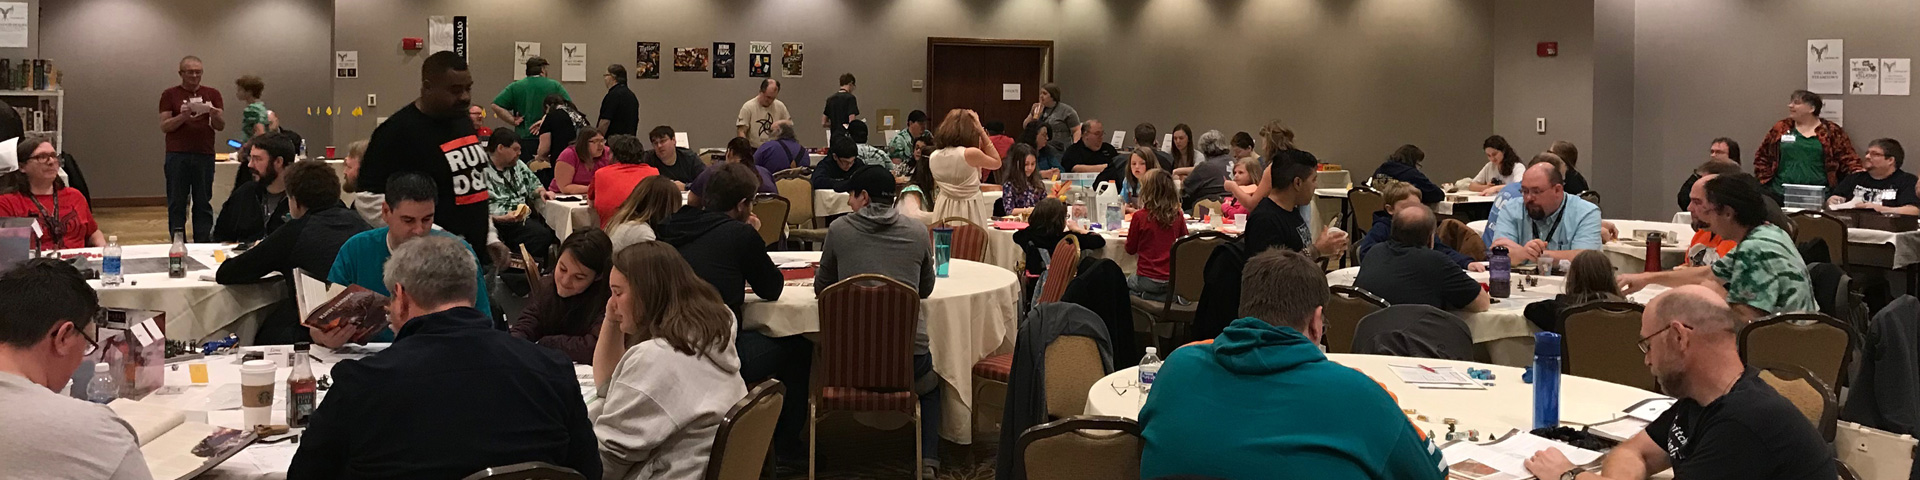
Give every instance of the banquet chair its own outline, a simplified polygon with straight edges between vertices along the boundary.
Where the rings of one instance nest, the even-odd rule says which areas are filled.
[[[1214,200],[1205,199],[1196,201],[1193,205],[1191,218],[1198,219],[1205,218],[1210,212],[1221,212],[1222,204],[1219,200]]]
[[[1072,235],[1066,235],[1056,246],[1051,256],[1045,276],[1039,297],[1035,300],[1035,304],[1055,302],[1063,295],[1070,281],[1077,276],[1077,272],[1081,251],[1076,237]]]
[[[1848,227],[1839,218],[1815,211],[1801,211],[1787,215],[1794,225],[1791,233],[1793,241],[1797,245],[1812,241],[1817,238],[1825,242],[1829,256],[1829,262],[1838,265],[1847,265],[1847,249]]]
[[[1741,359],[1749,365],[1789,365],[1805,368],[1824,384],[1836,389],[1845,388],[1848,384],[1846,377],[1853,355],[1860,344],[1859,335],[1848,323],[1820,313],[1784,313],[1771,315],[1749,323],[1738,331],[1738,348]]]
[[[1385,300],[1359,287],[1343,285],[1330,286],[1328,301],[1323,310],[1323,315],[1325,322],[1325,331],[1323,342],[1329,353],[1351,353],[1355,331],[1361,319],[1370,314],[1391,306]]]
[[[1590,203],[1597,205],[1600,203],[1602,197],[1600,193],[1594,190],[1589,190],[1576,195],[1580,198]]]
[[[1830,263],[1817,263],[1807,264],[1808,278],[1814,290],[1813,294],[1821,312],[1852,325],[1857,325],[1864,329],[1869,320],[1866,307],[1860,293],[1855,291],[1852,277],[1840,266]]]
[[[1644,306],[1631,302],[1596,301],[1564,308],[1563,347],[1564,352],[1562,367],[1566,373],[1657,392],[1657,383],[1644,365],[1644,355],[1636,348]]]
[[[1129,299],[1135,311],[1140,312],[1149,320],[1150,329],[1157,340],[1170,340],[1170,345],[1163,345],[1161,350],[1171,352],[1172,348],[1184,342],[1183,336],[1191,323],[1205,285],[1205,265],[1216,247],[1233,240],[1226,233],[1215,231],[1193,233],[1174,242],[1169,262],[1168,288],[1173,297],[1168,302],[1161,302],[1130,295]]]
[[[950,258],[980,262],[985,262],[985,256],[987,237],[984,229],[967,218],[961,217],[949,217],[938,222],[935,226],[945,226],[953,229],[950,247]]]
[[[1365,316],[1355,329],[1352,353],[1469,361],[1473,359],[1473,343],[1470,331],[1463,320],[1453,314],[1428,305],[1403,304],[1389,307]]]
[[[1467,224],[1457,219],[1448,218],[1439,222],[1437,229],[1437,240],[1453,248],[1457,251],[1477,262],[1486,260],[1486,246],[1480,233],[1467,226]]]
[[[1351,210],[1349,226],[1351,226],[1355,237],[1364,237],[1372,225],[1372,215],[1376,212],[1384,211],[1386,207],[1383,194],[1377,190],[1363,185],[1356,185],[1348,191],[1348,199]]]
[[[1100,348],[1093,338],[1081,336],[1059,336],[1046,348],[1044,387],[1049,415],[1056,418],[1065,418],[1083,414],[1090,389],[1108,373],[1102,365]]]
[[[754,480],[761,476],[777,420],[780,415],[785,394],[785,386],[777,380],[770,379],[756,385],[725,414],[715,435],[713,444],[703,480]]]
[[[489,467],[464,478],[464,480],[586,480],[584,476],[574,469],[536,461],[520,463],[498,467]]]
[[[920,298],[916,290],[899,281],[878,274],[861,274],[838,282],[821,291],[817,297],[820,321],[815,352],[815,387],[811,393],[808,420],[808,479],[815,476],[818,441],[818,419],[827,412],[889,412],[909,415],[914,428],[912,465],[916,480],[920,478],[921,436],[919,396],[915,389],[913,353]]]
[[[785,226],[784,222],[776,219],[784,219],[791,207],[788,199],[775,195],[761,195],[753,202],[752,211],[755,216],[763,220],[758,231],[765,245],[771,245],[781,240]]]
[[[1020,436],[1013,454],[1017,457],[1013,464],[1024,470],[1026,479],[1035,480],[1138,480],[1143,441],[1142,428],[1137,422],[1126,418],[1098,416],[1077,416],[1036,426],[1027,430]]]
[[[811,167],[794,167],[772,172],[771,175],[776,181],[783,179],[792,178],[809,179],[811,175]]]
[[[973,394],[977,405],[982,405],[988,408],[976,408],[975,430],[981,432],[994,432],[996,415],[979,415],[985,410],[997,411],[1004,406],[1004,398],[1007,392],[1013,360],[1013,353],[988,356],[977,362],[972,369],[976,386]],[[1050,259],[1040,294],[1034,300],[1034,304],[1058,302],[1077,273],[1080,252],[1076,236],[1067,235],[1057,245]]]
[[[1839,406],[1831,389],[1812,372],[1799,366],[1761,363],[1752,365],[1760,371],[1759,378],[1792,403],[1813,425],[1826,442],[1831,443],[1836,435]]]
[[[780,196],[789,200],[790,206],[784,221],[788,227],[787,236],[789,240],[805,243],[824,243],[827,232],[825,228],[801,228],[805,226],[812,226],[816,219],[814,209],[814,192],[810,180],[803,178],[783,178],[775,180],[775,186]]]

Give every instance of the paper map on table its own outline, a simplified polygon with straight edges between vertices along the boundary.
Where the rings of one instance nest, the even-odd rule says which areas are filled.
[[[1421,365],[1389,365],[1390,369],[1404,382],[1422,388],[1457,389],[1485,389],[1481,385],[1463,372],[1452,367],[1429,367]]]
[[[1449,465],[1449,479],[1478,480],[1521,480],[1535,477],[1524,468],[1524,462],[1538,452],[1550,448],[1558,450],[1574,464],[1583,466],[1596,465],[1602,453],[1578,448],[1529,434],[1516,432],[1501,440],[1484,445],[1465,442],[1456,442],[1442,447],[1443,460]]]

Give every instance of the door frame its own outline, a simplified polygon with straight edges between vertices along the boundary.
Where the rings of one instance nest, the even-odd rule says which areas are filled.
[[[1042,71],[1041,85],[1053,82],[1054,68],[1054,50],[1055,42],[1051,40],[991,39],[979,38],[951,37],[928,37],[927,42],[926,71],[925,77],[929,83],[922,88],[922,108],[928,108],[931,104],[931,82],[934,66],[934,51],[937,46],[989,46],[1042,48],[1045,60]]]

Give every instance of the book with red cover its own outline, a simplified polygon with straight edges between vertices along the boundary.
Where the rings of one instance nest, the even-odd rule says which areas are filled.
[[[388,327],[388,297],[358,285],[351,285],[307,314],[303,324],[309,326],[326,330],[345,327],[356,329],[351,341],[355,343],[365,343],[375,332]]]

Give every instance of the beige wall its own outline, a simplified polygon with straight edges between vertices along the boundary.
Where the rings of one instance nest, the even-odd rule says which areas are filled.
[[[1545,150],[1557,139],[1573,142],[1582,153],[1579,164],[1583,171],[1591,172],[1595,168],[1588,153],[1593,140],[1593,79],[1594,73],[1593,0],[1496,0],[1494,7],[1494,120],[1490,134],[1503,135],[1524,159]],[[1555,57],[1537,57],[1537,42],[1558,42],[1559,54]],[[1537,134],[1535,120],[1543,117],[1547,119],[1547,134]],[[1488,134],[1481,134],[1471,149],[1484,162],[1479,143]],[[1457,178],[1478,173],[1474,170],[1446,177]]]
[[[263,98],[280,117],[284,128],[302,133],[316,149],[330,141],[329,119],[304,114],[307,106],[326,106],[331,89],[328,59],[332,19],[331,0],[60,0],[41,3],[46,10],[39,13],[41,53],[61,65],[67,102],[66,150],[82,162],[96,197],[155,197],[164,195],[163,167],[164,141],[157,119],[158,95],[165,89],[178,84],[177,62],[184,55],[197,55],[205,60],[204,84],[220,90],[227,105],[227,127],[218,144],[237,135],[241,107],[236,100],[234,80],[245,74],[260,75],[267,85]]]

